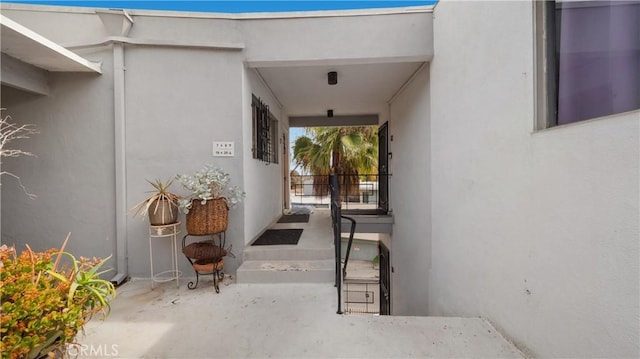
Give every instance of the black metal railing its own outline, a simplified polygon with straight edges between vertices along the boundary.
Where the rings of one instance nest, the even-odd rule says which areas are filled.
[[[341,259],[341,205],[339,200],[338,191],[339,191],[337,177],[333,175],[329,177],[331,193],[331,206],[332,226],[334,239],[335,259],[335,286],[337,289],[338,301],[337,310],[337,314],[342,314],[342,282]]]
[[[380,306],[379,315],[391,315],[391,276],[390,253],[388,248],[381,242],[378,243],[379,249],[380,283]]]
[[[340,174],[335,174],[337,182],[340,186],[339,199],[342,209],[375,209],[381,207],[381,201],[386,201],[386,198],[381,198],[380,183],[380,177],[383,175],[375,174],[358,175]],[[291,175],[290,179],[291,185],[290,197],[292,205],[308,205],[318,207],[327,207],[331,205],[331,187],[327,175]]]
[[[338,299],[337,313],[342,315],[342,284],[344,276],[346,276],[346,270],[350,252],[356,227],[356,222],[353,218],[341,215],[340,186],[339,181],[340,175],[332,174],[328,178],[330,192],[331,204],[332,226],[333,230],[335,253],[335,285],[337,289]],[[343,218],[351,222],[350,234],[346,251],[344,267],[342,266],[341,259],[341,248],[342,234],[341,224]]]

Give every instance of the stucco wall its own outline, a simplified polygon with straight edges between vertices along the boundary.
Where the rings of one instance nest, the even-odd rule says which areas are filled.
[[[282,16],[266,14],[264,18],[231,14],[227,16],[198,14],[199,18],[187,18],[179,12],[150,15],[149,11],[130,11],[136,23],[131,30],[131,36],[141,39],[153,39],[171,41],[187,41],[193,43],[221,43],[244,44],[246,59],[249,63],[271,63],[299,61],[304,63],[313,62],[365,63],[386,62],[397,60],[427,60],[433,56],[432,15],[429,10],[405,11],[393,14],[386,10],[379,10],[382,14],[363,14],[359,11],[316,14],[303,13]],[[66,46],[76,45],[80,43],[104,38],[108,35],[98,17],[92,14],[93,8],[48,7],[50,11],[42,11],[43,7],[25,5],[3,4],[3,14],[38,32],[49,35],[50,39]],[[420,33],[424,36],[404,36],[409,33]],[[81,27],[84,31],[72,31]]]
[[[429,11],[411,14],[396,14],[357,16],[315,17],[280,19],[261,19],[243,20],[242,27],[247,48],[246,54],[248,62],[291,61],[317,61],[324,62],[338,59],[343,63],[354,62],[364,63],[396,58],[429,59],[433,54],[432,17]],[[419,33],[425,36],[403,36],[409,33]]]
[[[94,11],[88,9],[74,8],[66,8],[66,11],[48,11],[52,7],[44,6],[40,6],[18,5],[2,3],[2,12],[3,15],[63,46],[80,43],[94,41],[97,39],[102,39],[109,35],[99,17],[95,15]],[[79,32],[77,29],[83,29]]]
[[[2,87],[2,105],[16,122],[37,124],[40,133],[27,140],[16,141],[14,145],[34,153],[37,157],[3,158],[3,169],[19,175],[30,192],[39,196],[33,200],[29,200],[12,178],[2,176],[2,244],[16,244],[21,251],[27,243],[36,251],[60,246],[70,231],[71,237],[67,249],[77,255],[105,257],[115,253],[114,186],[114,163],[113,92],[110,87],[114,82],[109,71],[101,76],[93,74],[49,74],[49,83],[51,91],[50,96],[38,96]],[[89,59],[102,61],[105,67],[112,66],[110,50],[85,55]]]
[[[169,179],[180,173],[192,174],[207,164],[220,167],[231,174],[232,184],[243,186],[243,170],[242,165],[243,149],[241,99],[242,93],[242,66],[240,53],[210,50],[161,48],[157,47],[127,47],[125,51],[125,83],[127,122],[126,130],[127,176],[127,200],[129,209],[142,199],[150,187],[145,179]],[[129,218],[127,228],[130,264],[129,269],[132,276],[148,276],[149,266],[147,222]],[[243,203],[230,211],[227,244],[233,244],[234,254],[241,252],[244,242]],[[235,141],[235,157],[212,157],[213,141]],[[168,244],[158,242],[158,254],[153,265],[168,264]],[[226,270],[232,274],[239,265],[240,259],[230,258],[225,261]],[[188,194],[177,181],[172,189],[179,194]],[[190,273],[187,261],[180,257],[179,262],[186,273]],[[184,223],[185,217],[181,214],[180,219]],[[163,255],[163,246],[167,255]]]
[[[51,132],[58,135],[51,138],[40,135],[33,140],[34,152],[46,160],[46,176],[41,175],[38,168],[27,171],[17,168],[36,193],[49,192],[35,201],[47,201],[46,206],[35,207],[4,185],[2,228],[3,242],[17,238],[39,247],[50,247],[61,242],[68,231],[81,238],[96,238],[83,241],[79,254],[107,256],[115,253],[115,199],[114,90],[112,49],[109,45],[102,47],[88,47],[80,51],[84,57],[102,63],[103,75],[51,74],[51,97],[39,97],[13,92],[3,96],[3,105],[15,107],[16,117],[35,118],[34,123],[45,122],[44,134]],[[207,163],[222,167],[231,174],[233,184],[244,185],[243,165],[242,55],[240,51],[178,47],[125,45],[124,56],[125,70],[124,81],[126,129],[126,210],[144,198],[150,187],[145,179],[169,179],[180,173],[192,173]],[[98,27],[85,25],[100,21],[96,14],[76,13],[69,14],[47,11],[13,11],[12,16],[61,43],[97,43],[104,39],[105,33]],[[129,274],[134,277],[149,277],[148,222],[127,215],[125,224],[127,241]],[[186,18],[156,17],[149,19],[138,19],[131,33],[146,37],[176,28],[184,31],[171,33],[171,41],[193,43],[194,28],[206,28],[205,21]],[[236,254],[242,253],[244,242],[243,204],[231,211],[227,242]],[[156,241],[154,247],[154,264],[156,271],[168,269],[170,262],[169,242]],[[212,141],[235,141],[235,158],[222,158],[212,156]],[[241,261],[241,255],[226,260],[225,270],[233,274]],[[185,258],[179,257],[180,269],[189,276],[192,272]],[[32,217],[45,218],[44,226],[32,226]],[[187,194],[177,182],[171,189],[181,194]],[[20,166],[32,166],[29,161],[21,161]],[[228,32],[233,33],[235,28],[231,25]],[[184,224],[184,214],[179,218]]]
[[[321,17],[246,19],[241,16],[218,18],[204,14],[195,18],[177,14],[151,14],[133,11],[134,24],[128,36],[147,45],[124,44],[125,166],[126,207],[129,208],[143,199],[149,186],[144,179],[168,179],[179,173],[193,172],[207,162],[222,166],[231,173],[233,180],[247,191],[247,201],[232,211],[228,237],[238,258],[228,260],[225,269],[232,274],[241,262],[243,246],[280,215],[282,207],[282,165],[267,165],[251,158],[251,92],[265,99],[280,122],[280,135],[286,127],[286,115],[251,69],[245,70],[243,62],[251,66],[252,61],[312,62],[316,60],[361,63],[426,58],[432,54],[431,15],[428,11],[408,14]],[[50,171],[57,176],[65,172],[66,161],[76,165],[89,157],[100,170],[82,172],[75,181],[61,181],[57,196],[76,200],[61,207],[66,210],[77,209],[82,202],[81,230],[104,238],[109,253],[87,253],[103,255],[114,253],[116,229],[115,188],[115,148],[120,135],[114,135],[112,45],[96,46],[109,36],[98,16],[90,9],[3,4],[3,14],[63,45],[71,47],[90,60],[102,61],[103,75],[90,77],[91,82],[70,74],[55,75],[50,98],[38,98],[15,110],[21,114],[57,120],[69,114],[91,118],[81,130],[63,124],[55,129],[69,136],[81,132],[78,148],[88,147],[83,151],[57,153]],[[124,220],[130,275],[145,277],[149,275],[147,223],[127,216]],[[3,219],[3,238],[44,238],[52,232],[29,227],[27,217],[16,214],[4,214]],[[94,198],[93,192],[77,192],[89,183],[111,202],[97,208],[103,215],[97,228],[84,216],[92,213],[85,203]],[[212,158],[212,141],[235,141],[235,158]],[[3,213],[18,213],[27,205],[21,199],[14,203],[12,194],[3,197]],[[59,213],[35,208],[33,213],[58,226],[68,227]],[[158,246],[155,264],[163,270],[169,263],[167,243]],[[35,188],[50,188],[48,183],[35,174],[25,174],[25,180],[36,182]],[[46,152],[51,140],[35,140],[34,144]],[[200,47],[226,43],[235,48],[226,50]],[[397,36],[411,31],[424,32],[426,37]],[[155,39],[164,41],[163,47],[151,44]],[[181,260],[181,270],[188,272],[186,261]],[[23,101],[26,95],[18,95],[12,102]],[[173,190],[182,192],[178,184]]]
[[[431,177],[430,142],[429,66],[425,65],[392,104],[389,125],[389,135],[394,137],[389,143],[389,151],[393,154],[389,161],[389,170],[392,175],[389,180],[391,206],[394,216],[391,257],[394,270],[392,274],[392,314],[397,315],[428,315],[427,292],[431,262],[431,195],[430,191]]]
[[[231,19],[199,18],[192,18],[181,16],[172,16],[168,14],[164,16],[140,15],[139,16],[133,15],[135,23],[131,29],[130,36],[142,39],[152,39],[168,41],[195,43],[241,44],[243,40],[239,22]],[[131,11],[135,14],[137,11]]]
[[[271,94],[257,76],[254,69],[244,68],[244,83],[242,109],[243,107],[243,135],[246,140],[244,144],[244,188],[248,189],[244,207],[245,223],[245,243],[248,243],[254,239],[282,214],[283,204],[283,196],[282,179],[283,175],[282,146],[281,139],[287,120],[283,115],[279,106]],[[253,158],[252,145],[252,131],[253,127],[252,116],[252,94],[259,98],[269,106],[269,110],[278,120],[278,136],[277,143],[279,163],[267,163]]]
[[[639,139],[638,112],[536,132],[532,132],[534,122],[533,31],[532,3],[526,2],[440,2],[435,9],[435,55],[431,66],[432,218],[432,274],[429,289],[429,311],[431,315],[485,316],[526,351],[541,357],[637,357],[639,348],[639,294],[638,187]]]

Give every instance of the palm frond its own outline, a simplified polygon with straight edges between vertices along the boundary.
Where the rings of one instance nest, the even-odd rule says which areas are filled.
[[[376,174],[378,163],[378,145],[377,128],[373,126],[356,126],[354,127],[323,127],[309,128],[305,130],[305,136],[301,136],[294,143],[293,152],[295,164],[306,172],[314,175],[313,188],[314,195],[325,195],[328,191],[328,173],[341,173],[341,195],[359,196],[359,174]]]

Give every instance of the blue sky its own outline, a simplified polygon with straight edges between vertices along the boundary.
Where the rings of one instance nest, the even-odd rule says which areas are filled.
[[[303,128],[295,128],[293,127],[289,129],[290,147],[289,146],[290,159],[290,170],[292,170],[295,166],[295,164],[293,160],[293,146],[296,139],[304,134],[305,129]],[[301,172],[300,168],[297,172]]]
[[[323,1],[294,0],[288,1],[251,1],[247,0],[225,1],[176,1],[172,0],[160,1],[104,1],[96,0],[88,1],[66,0],[1,0],[6,3],[18,3],[91,7],[108,8],[139,9],[182,11],[235,13],[248,12],[274,12],[297,11],[332,10],[401,7],[428,5],[433,4],[437,0],[398,0],[392,1],[358,0],[343,1],[339,0]]]

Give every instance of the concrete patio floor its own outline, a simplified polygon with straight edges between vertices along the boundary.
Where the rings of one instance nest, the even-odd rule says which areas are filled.
[[[220,294],[214,292],[211,280],[207,278],[194,290],[187,290],[185,277],[177,289],[175,282],[161,283],[152,291],[149,280],[135,279],[118,288],[118,296],[112,303],[111,312],[105,321],[95,318],[86,325],[85,336],[79,335],[78,340],[85,348],[94,349],[93,353],[86,351],[80,357],[161,358],[350,358],[463,357],[522,358],[522,354],[511,344],[486,320],[477,318],[406,317],[392,316],[336,315],[336,291],[332,284],[302,284],[294,283],[272,284],[222,284]]]

